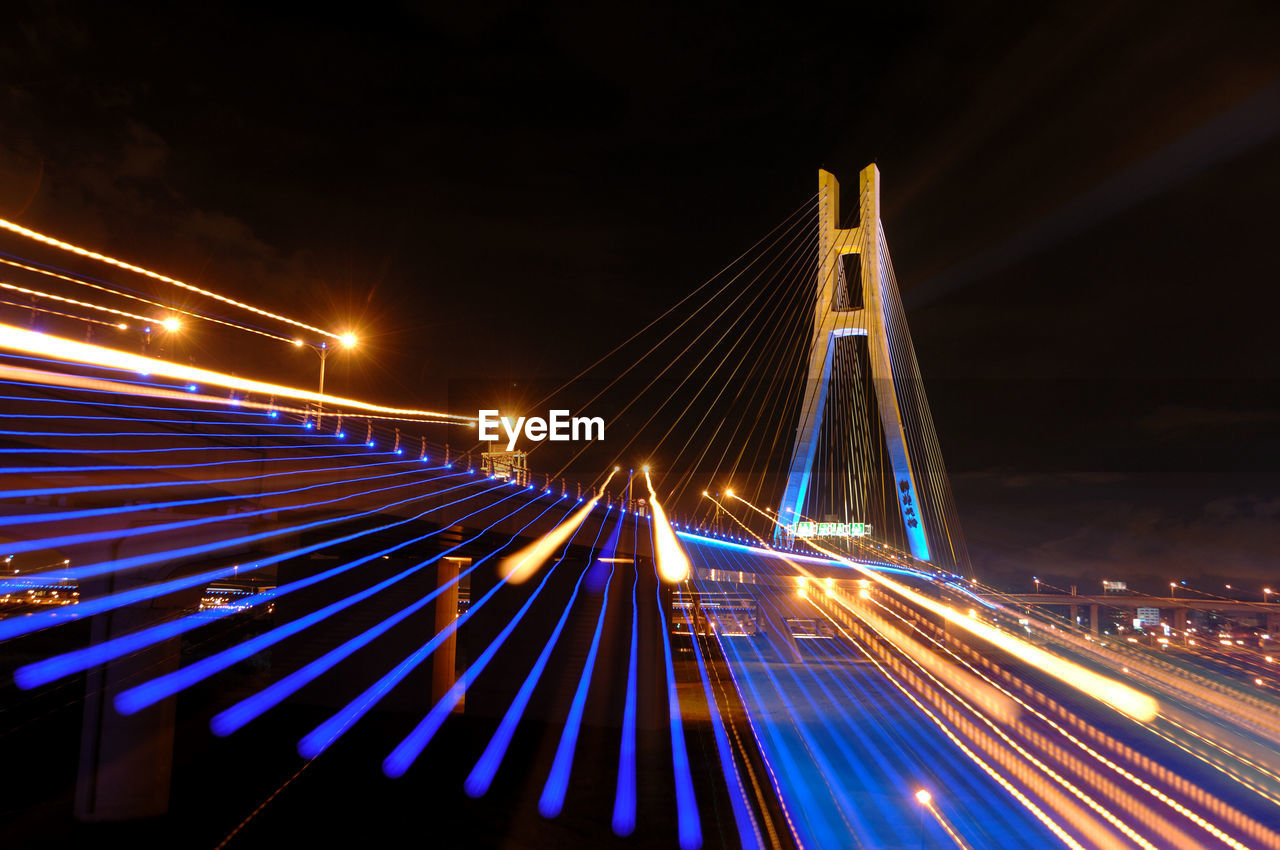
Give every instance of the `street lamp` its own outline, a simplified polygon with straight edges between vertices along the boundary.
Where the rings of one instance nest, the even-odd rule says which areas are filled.
[[[316,425],[318,430],[321,424],[327,358],[331,350],[326,342],[322,342],[317,345],[305,342],[299,338],[292,341],[295,347],[305,346],[317,353],[320,358],[320,368],[317,394],[322,397],[317,401],[317,418]],[[354,348],[358,342],[358,338],[354,333],[346,332],[339,337],[339,341],[342,347],[346,349]]]
[[[1171,598],[1176,598],[1176,590],[1177,586],[1175,582],[1170,582]]]
[[[155,322],[160,328],[168,334],[173,334],[179,331],[183,327],[181,322],[176,316],[170,315]],[[152,331],[152,326],[148,324],[143,327],[144,352],[149,354]],[[121,329],[127,329],[127,325],[123,324],[116,325]]]
[[[1274,592],[1273,589],[1269,587],[1265,587],[1263,590],[1264,598],[1264,602],[1269,601],[1269,596]]]

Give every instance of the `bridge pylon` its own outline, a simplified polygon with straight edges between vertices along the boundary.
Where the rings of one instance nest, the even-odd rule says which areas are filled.
[[[818,260],[813,332],[809,349],[807,379],[786,486],[779,513],[780,523],[793,523],[803,515],[831,381],[837,341],[844,336],[866,336],[870,373],[888,458],[895,480],[894,489],[912,555],[923,561],[931,560],[930,544],[920,506],[916,482],[922,477],[913,460],[904,428],[902,408],[894,379],[896,364],[890,340],[887,287],[895,285],[880,220],[880,188],[878,167],[871,163],[859,173],[858,225],[849,229],[839,227],[840,187],[834,174],[819,169],[818,218]],[[844,273],[844,256],[860,254],[860,286],[855,294]]]

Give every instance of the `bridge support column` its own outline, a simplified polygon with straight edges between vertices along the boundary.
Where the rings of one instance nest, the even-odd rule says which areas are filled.
[[[170,672],[179,666],[180,638],[173,638],[88,671],[74,811],[75,819],[86,822],[118,821],[160,816],[168,812],[177,699],[169,698],[132,715],[122,715],[113,708],[115,696],[138,682]],[[172,597],[155,603],[124,608],[94,617],[90,625],[92,645],[160,623],[182,604]],[[138,578],[110,577],[97,585],[81,585],[85,597],[126,590],[146,582]]]
[[[1072,626],[1076,626],[1079,625],[1079,606],[1075,604],[1068,605],[1069,620]]]
[[[880,224],[879,168],[873,164],[859,172],[859,226],[852,228],[839,228],[839,184],[833,173],[819,170],[819,262],[813,325],[805,391],[786,486],[779,513],[781,523],[793,523],[802,518],[825,410],[837,342],[843,336],[866,336],[869,355],[869,367],[886,448],[895,481],[894,491],[912,556],[925,562],[932,558],[918,491],[918,474],[911,458],[894,376],[895,369],[905,369],[905,364],[894,364],[889,336],[886,288],[892,286]],[[843,254],[860,254],[862,304],[851,303],[841,271]],[[774,530],[776,538],[784,532],[781,527]]]
[[[1182,608],[1175,608],[1173,611],[1173,628],[1180,632],[1185,632],[1187,625],[1188,609]]]
[[[1097,604],[1092,604],[1089,606],[1090,620],[1090,629],[1093,635],[1098,635],[1101,633],[1100,626],[1100,610],[1101,606]]]
[[[1266,617],[1266,631],[1273,636],[1280,632],[1280,614],[1274,613],[1268,613]]]
[[[437,586],[450,585],[434,602],[435,615],[434,626],[437,634],[457,618],[459,592],[456,580],[464,561],[469,565],[471,559],[455,558],[443,558],[437,564]],[[444,696],[456,681],[456,631],[433,653],[431,695],[434,703]]]
[[[176,698],[170,697],[132,715],[122,715],[113,707],[116,696],[134,685],[176,670],[180,662],[181,639],[174,637],[87,671],[78,772],[73,812],[75,819],[86,822],[117,821],[165,815],[169,805],[176,706]],[[204,588],[196,587],[93,616],[90,621],[91,645],[97,645],[172,618],[178,611],[196,608]],[[249,523],[237,521],[201,529],[107,542],[81,554],[82,563],[107,562],[138,554],[158,552],[245,533]],[[194,566],[163,562],[150,568],[110,574],[80,584],[81,600],[119,593],[174,577],[185,570],[194,571]],[[135,526],[171,520],[171,515],[135,515]]]

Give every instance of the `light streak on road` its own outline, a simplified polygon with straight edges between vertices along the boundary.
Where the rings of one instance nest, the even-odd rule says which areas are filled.
[[[933,816],[936,822],[940,825],[955,844],[959,850],[972,850],[971,846],[967,843],[937,806],[936,801],[931,793],[925,789],[921,789],[914,796],[918,803]]]
[[[578,527],[562,549],[558,558],[544,574],[536,588],[530,593],[516,613],[509,618],[503,628],[433,706],[419,723],[383,761],[383,773],[392,779],[402,776],[420,755],[464,696],[467,690],[482,673],[516,628],[550,581],[555,571],[564,560],[581,526]],[[458,621],[459,626],[498,592],[507,582],[501,580],[481,598],[471,605]],[[495,552],[472,565],[466,572],[472,572],[496,553]]]
[[[480,797],[487,793],[509,747],[517,727],[520,722],[569,618],[571,612],[583,586],[588,569],[584,569],[579,576],[556,624],[529,672],[521,684],[491,738],[464,783],[464,790],[472,797]],[[600,522],[596,535],[588,551],[588,564],[593,558],[612,509],[610,506]]]
[[[556,551],[570,539],[599,502],[601,497],[598,493],[569,517],[536,541],[503,560],[499,568],[500,576],[514,584],[521,584],[534,575],[551,556]],[[602,495],[617,469],[609,473],[599,491]]]
[[[609,606],[610,589],[617,564],[610,562],[610,570],[604,586],[600,609],[593,635],[556,749],[552,764],[538,800],[538,811],[545,818],[556,818],[562,811],[590,686],[593,676]],[[620,525],[624,518],[621,514],[618,521]]]
[[[805,540],[812,548],[845,563],[898,594],[942,617],[951,623],[1032,665],[1083,693],[1107,704],[1126,715],[1143,722],[1150,722],[1159,715],[1159,703],[1153,698],[1133,688],[1048,652],[1022,639],[993,627],[977,619],[927,597],[901,584],[819,545],[809,540]]]
[[[654,490],[647,465],[643,470],[650,497],[650,506],[653,512],[653,530],[658,571],[663,580],[672,583],[676,583],[686,580],[690,574],[690,564],[687,556],[680,545]]]
[[[486,597],[468,608],[466,612],[453,620],[356,697],[300,739],[297,752],[305,758],[315,758],[334,743],[426,659],[476,612],[487,599],[500,588],[500,584],[494,587]],[[503,517],[463,543],[472,543],[507,517]],[[554,502],[543,510],[541,516],[556,506]],[[448,550],[449,555],[465,544],[459,544]],[[527,504],[516,509],[521,511]]]
[[[231,734],[326,672],[406,619],[424,608],[496,555],[496,551],[477,560],[467,569],[371,627],[267,687],[218,714],[210,722],[211,729],[220,736]],[[482,535],[475,535],[377,584],[361,594],[366,598],[396,582],[444,559],[478,539]],[[527,502],[488,526],[481,534],[527,507]],[[552,508],[554,503],[524,525],[525,529]],[[437,635],[431,639],[437,645],[444,639]],[[425,539],[446,530],[442,529],[419,539]],[[480,607],[483,600],[474,607]]]

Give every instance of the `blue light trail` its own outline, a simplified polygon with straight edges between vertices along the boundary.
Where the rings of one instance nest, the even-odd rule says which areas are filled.
[[[666,675],[670,730],[677,809],[677,832],[681,850],[699,850],[702,844],[702,833],[686,748],[671,651],[669,628],[662,600],[662,583],[657,574],[655,565],[657,608],[661,620],[660,631],[662,637],[664,666]]]
[[[24,666],[16,671],[15,678],[20,687],[31,688],[125,655],[215,621],[273,601],[288,594],[311,586],[442,532],[437,530],[321,572],[250,596],[233,608],[225,607],[193,613],[180,618]],[[102,602],[99,610],[108,610],[136,601],[157,598],[175,589],[198,586],[206,582],[253,571],[416,521],[435,512],[499,489],[495,487],[459,499],[399,521],[333,538],[256,561],[242,569],[239,565],[163,584],[182,585],[176,588],[153,585],[91,601],[77,606]],[[46,617],[45,625],[30,623],[31,631],[66,621],[57,619],[56,612],[35,613],[32,617]],[[436,496],[468,486],[470,482],[437,491]],[[493,505],[487,505],[467,517]]]
[[[718,757],[729,795],[740,844],[743,850],[762,850],[763,843],[743,785],[724,725],[722,710],[713,691],[695,627],[687,609],[684,614],[689,631],[705,699],[708,705]]]
[[[271,497],[285,496],[328,487],[341,486],[379,480],[424,472],[442,470],[446,467],[423,467],[416,464],[397,471],[329,481],[292,488],[254,493],[250,498],[240,494],[145,503],[42,513],[23,514],[0,517],[0,527],[15,525],[30,525],[159,510],[242,501],[251,498],[255,500]],[[354,469],[365,469],[391,465],[408,465],[412,462],[391,460],[375,464],[363,464],[335,469],[325,469],[326,473]],[[199,482],[204,483],[224,483],[220,482]]]
[[[614,570],[611,564],[608,578],[605,582],[601,606],[593,637],[557,748],[551,769],[540,796],[538,806],[539,812],[546,818],[556,817],[562,810],[588,692],[598,652],[609,603],[609,593]],[[622,524],[626,512],[620,512],[618,524]],[[615,551],[610,549],[606,546],[605,552]]]
[[[163,419],[132,416],[107,416],[60,414],[0,414],[0,420],[15,419],[24,421],[41,420],[53,420],[105,422],[119,422],[180,425],[185,426],[221,426],[275,429],[305,429],[304,424],[300,422],[224,421],[220,418],[213,420],[185,419]],[[230,414],[261,417],[259,413],[235,410],[223,411],[214,411],[191,408],[183,412],[192,413],[215,414],[220,417]],[[77,433],[65,432],[51,432],[56,436],[106,436],[101,432],[86,431]],[[31,402],[27,397],[0,396],[0,400],[17,400]],[[108,405],[104,403],[95,406],[117,406],[140,410],[148,408],[125,405]],[[155,432],[146,432],[144,436],[156,436]],[[288,436],[316,436],[303,434],[287,435]],[[236,436],[252,436],[241,433]]]
[[[498,549],[478,560],[455,578],[320,657],[312,661],[275,683],[219,713],[211,720],[211,729],[221,737],[231,734],[337,664],[434,600],[449,587],[453,586],[502,550]],[[422,566],[433,564],[457,550],[463,544],[459,544],[425,562]],[[543,511],[520,530],[525,530],[547,511]]]
[[[363,455],[361,463],[345,466],[326,466],[310,469],[296,469],[252,475],[224,478],[172,481],[161,481],[40,488],[0,491],[0,499],[26,498],[59,495],[80,495],[99,492],[130,492],[143,489],[164,488],[200,487],[254,481],[297,475],[314,474],[320,472],[325,474],[397,464],[407,465],[416,462],[396,459],[372,462],[365,459],[372,455]],[[447,468],[442,466],[434,467],[423,467],[414,465],[419,471]],[[328,456],[332,459],[341,458],[352,459],[352,454]],[[164,503],[150,503],[152,508],[159,508]],[[49,515],[32,514],[31,516],[45,516]],[[255,492],[252,497],[257,498],[259,494]],[[188,465],[177,465],[184,468]]]
[[[584,569],[577,579],[571,595],[557,623],[542,650],[505,713],[497,729],[464,783],[464,789],[471,797],[478,797],[487,792],[509,746],[518,725],[564,628],[583,584],[588,570]],[[593,557],[601,535],[608,521],[611,506],[606,509],[589,552],[589,557]]]
[[[500,632],[450,688],[436,703],[423,719],[383,762],[383,773],[392,779],[402,776],[426,747],[470,686],[483,671],[521,621],[548,583],[556,569],[565,558],[582,525],[578,524],[556,560],[544,573],[542,579],[515,614],[511,617]],[[467,617],[495,594],[498,589],[508,583],[511,575],[504,577],[467,611]]]
[[[983,839],[983,846],[1011,846],[1030,836],[1046,846],[1054,840],[1039,821],[985,773],[975,772],[954,744],[888,680],[866,672],[865,656],[838,638],[801,641],[804,663],[779,665],[759,651],[752,640],[716,635],[734,680],[749,709],[747,715],[779,795],[802,842],[818,847],[848,847],[852,835],[868,846],[903,846],[917,840],[920,816],[911,793],[923,781],[963,802],[967,816],[957,816],[957,829]],[[749,592],[763,611],[776,610],[775,622],[786,623],[788,617],[826,618],[821,608],[785,589],[773,591],[759,585],[737,585],[700,581],[703,592]],[[718,547],[695,545],[693,554],[703,563],[730,572],[758,569],[759,563],[745,552]],[[819,583],[810,583],[810,593],[823,593]],[[860,815],[870,810],[881,814],[873,819]],[[839,764],[827,757],[828,752],[840,754]]]
[[[633,525],[633,547],[635,572],[631,594],[632,608],[628,670],[615,801],[611,822],[613,832],[621,837],[631,836],[636,824],[636,736],[638,648],[638,628],[639,614],[637,593],[639,577],[638,520]]]
[[[124,691],[116,697],[115,706],[122,714],[132,714],[182,690],[268,647],[368,598],[430,565],[467,544],[473,542],[494,526],[526,508],[524,504],[496,520],[479,533],[438,555],[421,562],[369,587],[255,637],[175,671]],[[481,510],[493,507],[512,498],[516,494],[511,494]],[[442,587],[432,592],[438,595],[446,588]]]
[[[114,437],[146,437],[152,440],[159,438],[169,439],[208,438],[242,438],[254,435],[250,433],[238,432],[225,432],[203,433],[179,431],[109,432],[65,432],[0,430],[0,436],[19,437],[62,437],[85,438]],[[322,433],[298,433],[286,435],[269,435],[301,440],[316,440],[329,439],[330,435]],[[73,448],[60,449],[60,451],[73,451]]]
[[[233,538],[226,538],[203,544],[90,564],[58,571],[57,578],[78,580],[175,559],[199,555],[347,521],[428,497],[420,494],[373,509]],[[229,521],[237,521],[288,510],[298,510],[335,504],[357,498],[403,488],[420,482],[409,482],[284,509],[267,508],[255,511],[196,519],[136,528],[96,532],[10,544],[6,550],[12,554],[84,543],[128,538],[165,531],[194,528]],[[10,580],[0,582],[0,590],[22,589],[21,583]],[[449,473],[443,477],[467,473]]]
[[[80,618],[84,614],[77,613],[76,609],[82,609],[85,603],[71,607],[69,610],[46,612],[42,614],[34,614],[21,618],[15,618],[7,620],[0,620],[0,639],[27,633],[63,622]],[[356,514],[346,519],[375,514],[379,512],[408,502],[415,501],[450,492],[477,483],[473,481],[468,481],[442,490],[391,503],[368,511],[363,514]],[[9,581],[20,585],[18,589],[26,589],[21,583],[29,578],[38,578],[50,575],[53,571],[46,571],[21,579],[10,579]],[[384,529],[398,526],[413,521],[413,516],[383,526]],[[260,566],[265,564],[279,562],[271,559],[262,559],[254,563]],[[465,498],[474,498],[490,490],[485,490]],[[369,529],[354,536],[371,533]],[[101,598],[105,600],[115,598],[113,595]],[[332,523],[313,524],[314,527]],[[6,583],[0,581],[0,588]],[[343,517],[333,521],[342,521]],[[351,538],[349,537],[340,538],[344,540]],[[103,562],[109,564],[119,562]],[[292,550],[297,553],[302,550]],[[232,567],[233,571],[239,567]],[[245,568],[246,572],[250,568]]]
[[[318,445],[296,445],[264,446],[260,445],[223,445],[147,448],[123,448],[101,449],[69,448],[0,448],[0,454],[11,455],[39,455],[56,454],[95,455],[130,455],[153,454],[169,452],[224,452],[229,451],[252,452],[260,452],[267,448],[273,451],[294,451],[316,449]],[[323,448],[333,448],[342,444],[326,444]],[[248,435],[235,435],[243,437]]]
[[[394,668],[349,703],[302,738],[298,744],[299,754],[306,758],[314,758],[330,746],[413,670],[435,651],[441,644],[470,618],[502,585],[498,584],[485,596],[403,660]],[[556,506],[558,501],[548,506],[535,520]]]
[[[267,449],[274,451],[281,449],[295,450],[300,449],[346,449],[343,453],[330,455],[306,455],[290,457],[258,457],[191,463],[132,465],[65,466],[29,467],[10,467],[0,470],[0,475],[41,474],[129,471],[144,472],[177,469],[190,469],[210,467],[225,467],[248,463],[258,464],[279,463],[303,463],[312,461],[358,457],[371,458],[391,455],[391,452],[368,452],[363,445],[344,445],[337,444],[322,446],[301,446],[245,447],[244,451],[261,452]],[[184,481],[158,482],[157,486],[183,486]]]

